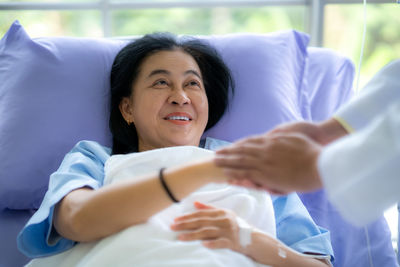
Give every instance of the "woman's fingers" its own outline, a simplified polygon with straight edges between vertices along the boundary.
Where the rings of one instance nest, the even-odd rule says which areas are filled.
[[[204,240],[216,239],[217,238],[221,235],[221,228],[212,226],[208,226],[210,227],[205,227],[195,230],[191,232],[182,233],[178,235],[178,239],[182,241]]]
[[[194,206],[200,210],[180,217],[175,218],[174,222],[171,226],[172,230],[180,231],[187,230],[194,230],[203,227],[211,226],[222,227],[226,227],[227,224],[229,224],[229,218],[226,210],[222,209],[218,209],[210,205],[205,204],[200,202],[195,202]]]
[[[223,216],[225,213],[225,211],[221,209],[213,209],[210,208],[206,209],[201,209],[192,213],[188,214],[178,217],[175,218],[174,221],[177,222],[195,219],[198,218],[206,217],[209,218],[213,218]]]
[[[195,202],[194,204],[198,211],[193,213],[176,218],[175,223],[171,225],[171,229],[177,231],[186,231],[178,235],[178,240],[185,241],[204,240],[203,244],[207,247],[214,249],[219,248],[230,248],[238,251],[240,250],[239,233],[239,227],[234,213],[230,212],[230,211],[218,208],[199,202]]]
[[[209,205],[196,201],[195,203],[194,201],[194,206],[198,209],[215,209],[215,207],[211,205]]]
[[[204,227],[213,226],[222,228],[226,226],[229,222],[227,219],[223,218],[196,218],[198,219],[193,219],[182,221],[177,221],[173,224],[171,225],[171,229],[176,231],[180,231],[195,230]]]

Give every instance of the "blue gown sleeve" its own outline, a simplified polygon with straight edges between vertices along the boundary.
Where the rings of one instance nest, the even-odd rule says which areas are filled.
[[[272,197],[275,214],[276,224],[277,238],[293,249],[301,253],[309,253],[327,255],[331,255],[331,261],[333,261],[333,250],[331,244],[330,235],[329,231],[316,225],[305,207],[296,193],[285,196],[277,197]]]
[[[58,170],[50,176],[49,187],[38,210],[31,218],[20,232],[17,238],[17,244],[20,251],[30,258],[49,256],[67,250],[76,244],[76,242],[59,236],[53,228],[52,224],[54,208],[57,203],[70,192],[79,188],[86,187],[97,189],[102,186],[104,178],[104,164],[110,155],[110,149],[92,141],[81,141],[66,155]]]

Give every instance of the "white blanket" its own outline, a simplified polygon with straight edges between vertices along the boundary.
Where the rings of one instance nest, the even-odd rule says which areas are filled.
[[[177,233],[169,229],[174,218],[195,211],[193,202],[197,201],[215,206],[232,210],[241,218],[253,226],[263,231],[275,236],[275,224],[273,208],[271,198],[267,193],[223,184],[208,184],[178,203],[173,205],[150,218],[147,223],[133,226],[97,242],[87,243],[81,243],[66,252],[53,256],[31,261],[28,266],[55,266],[59,267],[82,266],[155,266],[159,267],[200,266],[214,267],[221,266],[241,267],[252,266],[264,266],[243,255],[228,249],[211,250],[203,246],[200,241],[184,242],[176,240]],[[152,150],[146,152],[112,156],[106,163],[105,170],[105,186],[126,179],[139,179],[142,175],[157,171],[162,167],[176,166],[186,162],[212,157],[214,152],[196,147],[182,146]]]

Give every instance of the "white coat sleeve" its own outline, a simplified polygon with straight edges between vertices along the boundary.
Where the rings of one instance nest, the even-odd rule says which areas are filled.
[[[320,155],[318,165],[325,189],[331,202],[336,206],[343,216],[356,225],[363,225],[377,218],[386,209],[400,200],[400,100],[399,103],[393,104],[383,115],[379,117],[362,130],[339,140],[327,146]]]
[[[347,104],[341,107],[335,115],[334,117],[350,132],[358,131],[370,123],[376,116],[380,114],[392,103],[400,98],[400,60],[395,60],[381,69],[368,83],[361,91],[360,94],[355,97]]]
[[[329,198],[346,219],[357,225],[363,225],[380,216],[385,209],[400,200],[400,60],[394,64],[390,64],[374,77],[369,84],[370,88],[360,97],[341,110],[338,115],[357,132],[338,140],[325,147],[319,158],[318,166],[321,177]]]

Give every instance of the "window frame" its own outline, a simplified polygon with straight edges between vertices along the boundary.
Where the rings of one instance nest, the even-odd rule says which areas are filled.
[[[308,13],[305,17],[305,27],[310,35],[310,45],[319,47],[323,46],[325,8],[327,4],[362,4],[362,0],[214,0],[172,1],[122,1],[101,0],[92,2],[60,2],[56,3],[36,2],[0,2],[0,11],[11,10],[54,10],[58,11],[65,10],[93,10],[101,12],[101,20],[103,37],[111,37],[111,31],[112,25],[111,12],[120,9],[147,9],[194,8],[234,7],[276,6],[305,6]],[[393,0],[368,0],[368,3],[380,4],[393,3]]]

